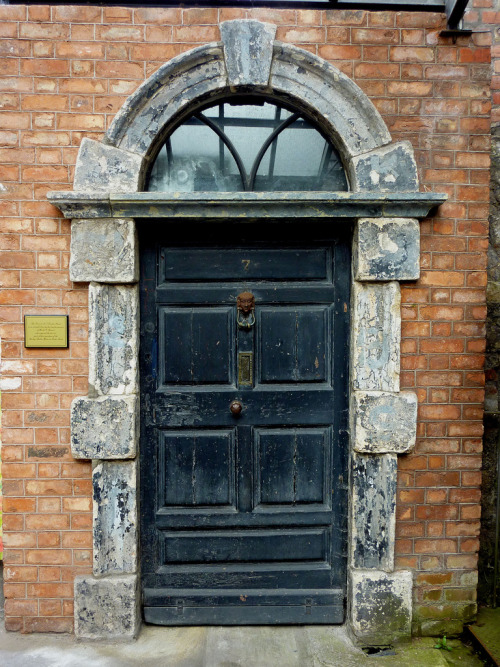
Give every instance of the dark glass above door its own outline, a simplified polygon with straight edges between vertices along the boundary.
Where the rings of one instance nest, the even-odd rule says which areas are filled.
[[[271,102],[249,98],[238,103],[222,102],[192,114],[168,136],[158,154],[150,174],[148,191],[172,192],[299,191],[346,191],[348,187],[344,169],[338,153],[330,141],[300,112],[295,112]]]

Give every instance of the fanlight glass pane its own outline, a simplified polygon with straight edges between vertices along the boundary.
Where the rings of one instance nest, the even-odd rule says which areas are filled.
[[[345,173],[337,151],[312,124],[300,114],[271,103],[218,104],[190,117],[169,136],[159,152],[150,175],[148,190],[172,192],[218,191],[223,192],[247,191],[317,190],[344,191],[348,189]]]

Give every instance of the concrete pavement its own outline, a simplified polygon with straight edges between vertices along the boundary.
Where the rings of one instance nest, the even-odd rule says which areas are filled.
[[[378,655],[368,656],[351,644],[344,629],[338,626],[276,627],[207,627],[169,628],[148,626],[143,628],[137,641],[133,643],[104,642],[86,643],[76,641],[73,637],[54,635],[21,635],[0,630],[0,665],[11,667],[371,667],[415,667],[419,666],[444,667],[448,664],[440,651],[432,648],[433,640],[424,640],[398,650],[396,655]]]

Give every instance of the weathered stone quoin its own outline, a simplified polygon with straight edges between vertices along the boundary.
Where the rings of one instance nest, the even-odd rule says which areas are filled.
[[[144,216],[144,174],[158,137],[164,136],[170,124],[191,112],[201,102],[226,98],[242,89],[294,104],[313,118],[339,149],[352,189],[344,198],[357,206],[353,249],[355,277],[352,293],[351,375],[351,445],[353,452],[348,590],[349,624],[356,638],[363,643],[385,644],[410,634],[412,606],[412,573],[394,569],[395,492],[398,455],[414,445],[416,425],[416,395],[399,391],[400,331],[400,281],[419,277],[419,232],[417,220],[446,197],[418,192],[418,174],[412,148],[408,142],[392,143],[387,127],[369,99],[346,75],[311,53],[275,40],[276,27],[253,20],[235,20],[220,24],[222,42],[207,44],[175,58],[163,66],[126,101],[101,143],[85,138],[78,156],[73,193],[55,192],[48,197],[73,221],[71,268],[72,280],[91,282],[90,315],[90,395],[75,400],[72,413],[72,450],[75,457],[94,459],[94,576],[75,579],[75,626],[78,637],[134,637],[138,631],[140,602],[137,567],[137,538],[136,476],[138,379],[137,239],[133,214]],[[220,198],[228,213],[244,199],[250,212],[265,205],[282,216],[299,209],[301,194],[296,192],[292,210],[283,196],[262,195]],[[317,215],[334,215],[343,198],[325,195],[314,209]],[[200,203],[202,196],[183,199],[183,216]],[[373,512],[360,511],[368,497]],[[148,216],[159,215],[160,208],[150,207]],[[395,218],[393,205],[404,200]]]

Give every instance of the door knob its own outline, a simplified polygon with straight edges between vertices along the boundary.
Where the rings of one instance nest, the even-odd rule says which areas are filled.
[[[241,414],[243,407],[242,403],[238,401],[232,401],[230,405],[230,409],[231,413],[235,416],[239,416]]]

